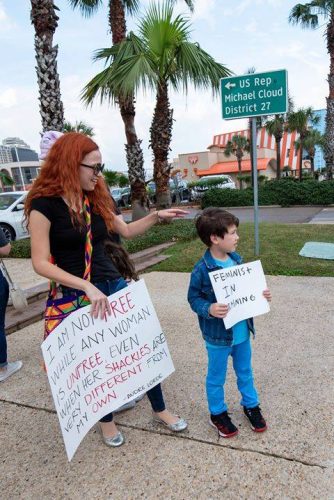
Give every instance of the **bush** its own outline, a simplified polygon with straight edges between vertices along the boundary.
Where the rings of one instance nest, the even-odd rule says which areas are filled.
[[[12,246],[10,257],[15,258],[29,258],[31,257],[30,238],[25,239],[12,242],[11,246]]]
[[[130,254],[143,250],[152,246],[171,241],[188,241],[194,239],[196,236],[195,226],[191,220],[178,220],[168,224],[162,224],[156,225],[149,229],[144,235],[135,237],[133,240],[123,240],[124,246]],[[30,243],[30,239],[23,239],[25,240],[14,241],[12,244],[12,250],[9,257],[14,258],[31,258]]]
[[[296,179],[289,177],[278,180],[267,181],[264,185],[260,185],[258,189],[259,199],[259,205],[270,205],[274,204],[283,206],[300,205],[325,205],[334,204],[334,181],[329,181],[319,182],[312,179],[300,182]],[[223,207],[234,206],[249,206],[253,205],[253,188],[248,188],[244,190],[227,190],[212,189],[204,194],[202,201],[202,208],[210,206],[219,206]]]

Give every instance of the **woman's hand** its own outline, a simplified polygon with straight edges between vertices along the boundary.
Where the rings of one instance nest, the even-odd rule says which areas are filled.
[[[90,312],[91,316],[96,319],[100,314],[100,319],[106,318],[106,314],[111,315],[111,310],[109,301],[106,295],[101,292],[100,290],[90,283],[87,283],[87,286],[85,292],[91,303],[91,307]]]
[[[263,296],[268,300],[266,301],[271,302],[272,298],[272,297],[271,293],[269,289],[267,289],[263,291]]]
[[[170,220],[176,218],[182,218],[190,212],[180,209],[174,208],[170,208],[172,209],[167,209],[159,210],[156,212],[158,216],[158,219],[163,220]]]
[[[212,303],[209,309],[209,314],[214,317],[222,319],[225,318],[229,310],[229,309],[228,305],[224,304],[216,303]]]

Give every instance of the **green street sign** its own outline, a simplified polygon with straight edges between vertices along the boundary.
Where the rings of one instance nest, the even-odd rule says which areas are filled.
[[[287,70],[276,70],[270,72],[249,74],[240,76],[223,78],[221,80],[222,114],[223,119],[227,120],[241,118],[284,113],[287,111],[288,103]]]

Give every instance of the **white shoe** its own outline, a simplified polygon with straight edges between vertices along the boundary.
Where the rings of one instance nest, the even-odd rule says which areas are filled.
[[[16,361],[14,362],[7,362],[9,363],[5,366],[5,370],[0,370],[0,382],[1,382],[5,380],[16,372],[20,370],[22,366],[22,361]]]

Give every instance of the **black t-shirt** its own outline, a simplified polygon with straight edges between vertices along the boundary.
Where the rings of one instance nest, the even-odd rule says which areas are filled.
[[[55,260],[56,264],[62,269],[78,277],[83,277],[85,269],[85,252],[86,230],[85,228],[74,226],[72,222],[68,206],[61,197],[40,197],[32,200],[31,210],[36,210],[43,214],[51,223],[50,232],[50,251]],[[110,258],[106,255],[104,243],[109,236],[107,228],[103,218],[92,211],[91,217],[92,237],[92,245],[91,282],[96,283],[101,281],[117,279],[121,276]]]

